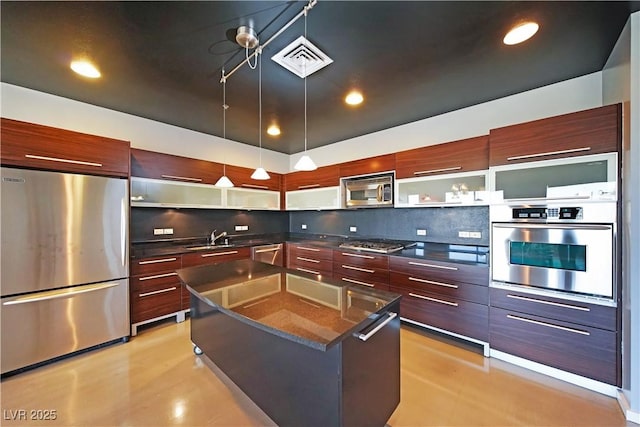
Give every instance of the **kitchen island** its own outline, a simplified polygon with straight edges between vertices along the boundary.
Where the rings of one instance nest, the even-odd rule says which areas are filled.
[[[399,309],[400,295],[352,285],[344,285],[327,278],[248,260],[241,260],[178,270],[178,275],[191,294],[191,338],[198,351],[203,353],[280,426],[384,426],[397,406],[400,398],[400,330]]]

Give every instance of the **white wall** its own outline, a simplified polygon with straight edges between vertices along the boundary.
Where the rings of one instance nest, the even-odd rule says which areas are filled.
[[[30,122],[123,140],[130,141],[132,147],[149,150],[254,168],[258,166],[259,151],[256,147],[189,130],[128,114],[8,84],[2,83],[0,87],[0,113],[3,117]],[[280,173],[289,172],[289,155],[263,149],[262,159],[265,169]]]
[[[601,72],[588,75],[466,108],[404,125],[347,140],[307,151],[318,166],[367,157],[488,134],[490,129],[591,108],[602,106],[602,79]],[[290,169],[302,154],[291,155]]]
[[[599,72],[544,87],[389,129],[343,141],[307,151],[319,167],[325,165],[487,134],[493,128],[596,107],[602,106],[602,78]],[[254,168],[258,166],[258,148],[143,118],[1,82],[0,91],[0,113],[3,117],[130,141],[132,147]],[[269,150],[263,150],[263,165],[266,169],[281,173],[291,172],[301,153],[290,156]]]

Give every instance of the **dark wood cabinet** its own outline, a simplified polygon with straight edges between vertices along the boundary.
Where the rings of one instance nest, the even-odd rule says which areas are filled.
[[[345,177],[392,171],[396,169],[395,158],[395,154],[386,154],[388,155],[383,155],[356,160],[339,164],[339,173],[340,177]]]
[[[488,306],[489,294],[488,284],[489,280],[489,266],[479,265],[469,265],[395,256],[389,256],[390,282],[389,290],[403,295],[401,302],[403,318],[424,325],[484,342],[489,341],[489,310]]]
[[[270,179],[266,180],[257,180],[250,178],[255,169],[253,169],[231,165],[226,165],[226,175],[233,183],[235,187],[254,189],[270,190],[275,191],[280,191],[282,175],[274,172],[268,172]]]
[[[490,165],[495,166],[592,154],[619,152],[621,148],[621,104],[616,104],[557,116],[504,127],[490,130],[489,149]]]
[[[300,171],[289,173],[284,175],[284,185],[285,191],[290,191],[324,187],[338,186],[340,181],[340,168],[339,164],[320,167],[313,171]]]
[[[147,178],[170,180],[208,184],[214,184],[222,176],[223,170],[223,165],[218,163],[197,159],[150,151],[137,149],[131,149],[131,176]]]
[[[345,283],[377,288],[377,289],[388,290],[389,286],[389,263],[387,255],[335,249],[333,251],[333,278]]]
[[[0,125],[1,159],[2,165],[16,166],[76,173],[107,176],[129,177],[129,155],[130,143],[125,141],[25,122],[3,118]]]
[[[179,321],[184,320],[184,310],[189,310],[189,299],[188,292],[181,283],[176,273],[177,269],[181,268],[181,255],[153,257],[132,260],[131,265],[130,290],[130,312],[132,327],[132,335],[136,335],[138,326],[151,321],[176,315]]]
[[[488,169],[489,163],[489,138],[487,135],[402,151],[395,154],[396,179],[422,177],[445,174],[482,170]]]
[[[493,349],[599,381],[619,386],[621,382],[620,371],[619,337],[616,331],[617,308],[580,301],[574,301],[545,295],[533,294],[498,288],[491,288],[490,331],[490,345]]]
[[[237,248],[222,248],[211,251],[201,251],[185,254],[182,255],[182,266],[183,268],[207,264],[212,264],[229,261],[243,259],[250,259],[250,247],[239,247]]]
[[[333,272],[333,249],[317,247],[311,245],[298,243],[287,243],[286,247],[287,257],[286,267],[295,270],[312,274],[332,276]]]

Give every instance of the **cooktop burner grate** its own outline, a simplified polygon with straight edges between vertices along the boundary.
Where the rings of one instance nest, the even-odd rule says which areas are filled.
[[[367,251],[381,253],[389,253],[398,251],[404,249],[405,245],[395,242],[384,242],[362,241],[351,241],[342,243],[339,247],[349,249]]]

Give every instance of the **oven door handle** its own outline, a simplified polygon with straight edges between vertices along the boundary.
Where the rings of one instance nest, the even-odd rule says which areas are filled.
[[[569,224],[547,223],[542,224],[540,223],[493,223],[493,228],[502,228],[511,229],[516,228],[521,229],[530,228],[547,229],[551,228],[573,230],[577,229],[584,230],[610,230],[613,228],[609,225],[585,224]]]

